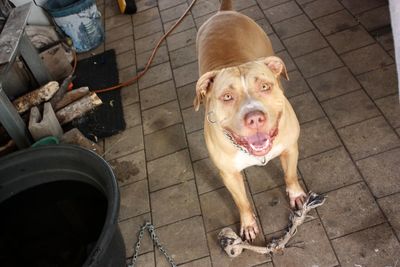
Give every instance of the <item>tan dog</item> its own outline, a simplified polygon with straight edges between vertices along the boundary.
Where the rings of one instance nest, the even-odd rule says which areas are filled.
[[[280,75],[287,79],[286,68],[282,60],[274,55],[270,41],[264,31],[252,20],[246,16],[231,10],[231,1],[223,0],[219,12],[205,22],[199,30],[197,37],[197,45],[200,75],[196,88],[195,109],[198,110],[201,103],[204,102],[206,114],[204,129],[205,139],[210,156],[219,171],[225,185],[230,192],[240,212],[241,226],[241,234],[248,240],[253,240],[259,231],[255,217],[246,194],[243,178],[241,171],[246,168],[253,165],[264,165],[273,158],[280,156],[281,163],[285,174],[286,190],[289,196],[291,207],[301,206],[306,195],[298,182],[297,172],[299,124],[296,116],[290,104],[284,95],[280,81]]]

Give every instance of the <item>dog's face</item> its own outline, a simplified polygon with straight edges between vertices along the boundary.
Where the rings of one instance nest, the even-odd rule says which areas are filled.
[[[239,66],[227,68],[217,71],[213,71],[205,74],[198,80],[196,91],[197,95],[194,104],[197,111],[201,102],[204,101],[206,110],[210,120],[221,126],[223,131],[231,137],[236,143],[244,148],[251,154],[257,156],[262,156],[266,154],[271,150],[274,139],[278,133],[279,122],[285,103],[285,98],[279,80],[279,76],[283,76],[287,78],[286,68],[281,59],[273,56],[260,60],[247,63]]]

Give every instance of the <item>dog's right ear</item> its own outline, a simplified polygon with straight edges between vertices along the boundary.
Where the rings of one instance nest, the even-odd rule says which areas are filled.
[[[198,111],[201,103],[202,103],[204,98],[211,88],[215,78],[219,71],[211,71],[202,75],[198,80],[196,86],[196,96],[193,102],[194,107],[196,111]]]

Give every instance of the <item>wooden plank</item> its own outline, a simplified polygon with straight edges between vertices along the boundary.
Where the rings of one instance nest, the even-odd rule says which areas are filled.
[[[28,3],[21,6],[17,7],[12,10],[2,31],[0,35],[0,70],[3,71],[3,69],[6,65],[14,60],[18,51],[18,46],[21,38],[24,32],[24,29],[31,11],[32,3]]]

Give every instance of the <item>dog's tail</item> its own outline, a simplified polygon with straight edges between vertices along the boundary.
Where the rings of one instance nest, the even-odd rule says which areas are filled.
[[[222,0],[220,7],[220,11],[225,11],[232,10],[232,1],[230,0]]]

